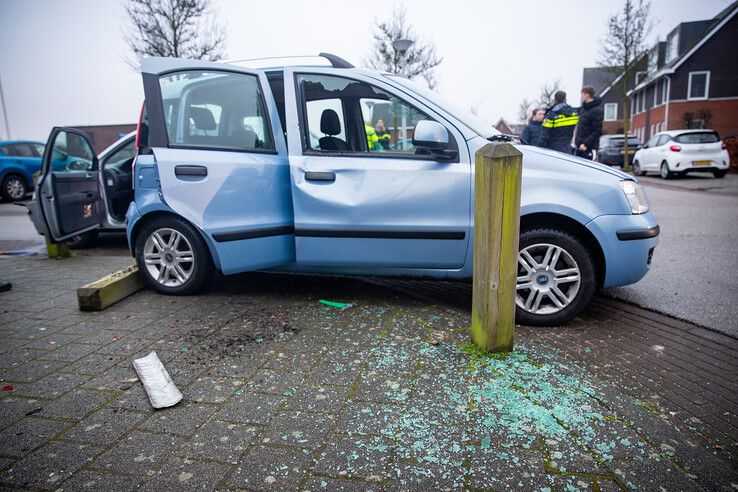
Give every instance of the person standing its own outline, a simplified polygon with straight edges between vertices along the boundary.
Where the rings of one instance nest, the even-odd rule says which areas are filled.
[[[523,130],[521,137],[522,142],[527,145],[538,146],[540,138],[545,111],[541,108],[534,109],[527,125]]]
[[[546,112],[543,120],[539,146],[569,154],[572,154],[572,150],[571,145],[575,128],[578,121],[578,111],[566,103],[566,93],[563,91],[557,91],[554,95],[554,104]]]
[[[581,89],[581,99],[582,105],[579,111],[579,121],[575,131],[575,142],[576,155],[588,159],[593,159],[593,151],[597,150],[599,146],[599,141],[602,134],[604,113],[602,107],[600,97],[595,97],[595,92],[593,86],[586,86]]]
[[[381,150],[387,151],[390,150],[391,137],[389,133],[387,133],[384,121],[382,118],[378,118],[375,125],[375,131],[378,138],[378,145],[381,146]]]

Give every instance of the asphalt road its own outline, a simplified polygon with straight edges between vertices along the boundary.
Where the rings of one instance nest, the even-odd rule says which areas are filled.
[[[652,269],[646,277],[634,285],[606,290],[605,294],[632,302],[638,305],[699,324],[730,335],[738,337],[738,175],[729,175],[719,180],[705,175],[692,175],[670,181],[652,177],[641,178],[648,195],[652,211],[661,226],[661,241],[654,254]]]
[[[603,294],[631,302],[640,306],[683,319],[738,337],[738,175],[729,175],[719,181],[710,175],[691,175],[685,178],[666,180],[651,176],[640,179],[647,191],[653,212],[661,227],[661,242],[654,255],[652,270],[642,281],[630,286],[605,290]],[[0,203],[0,254],[10,251],[37,251],[43,249],[43,238],[37,234],[26,214],[26,209],[10,203]],[[97,248],[82,250],[84,255],[128,255],[123,234],[105,234],[100,237]]]

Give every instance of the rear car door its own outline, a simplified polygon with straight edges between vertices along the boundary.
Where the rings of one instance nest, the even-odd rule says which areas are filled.
[[[302,265],[344,267],[348,270],[379,268],[458,269],[464,266],[470,233],[471,163],[463,137],[457,129],[419,101],[381,80],[354,72],[346,73],[332,69],[313,68],[295,69],[284,70],[287,131],[295,219],[297,262]],[[441,161],[428,154],[420,154],[412,145],[413,126],[420,120],[435,120],[447,128],[452,146],[457,152],[453,158]]]
[[[32,208],[30,213],[40,212],[43,228],[53,241],[62,241],[75,235],[90,231],[99,227],[105,215],[104,203],[101,198],[99,180],[99,164],[91,143],[84,133],[72,128],[53,128],[44,151],[41,172],[36,191],[36,207]],[[35,218],[33,222],[39,224]]]
[[[202,231],[215,253],[215,261],[223,273],[228,274],[292,263],[295,259],[293,218],[287,152],[282,133],[276,109],[265,74],[261,71],[201,61],[160,58],[152,58],[141,62],[149,129],[147,152],[153,154],[157,166],[162,198],[168,207]]]

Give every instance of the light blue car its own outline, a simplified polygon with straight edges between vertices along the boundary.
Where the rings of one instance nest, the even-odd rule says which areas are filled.
[[[334,55],[322,54],[332,65],[298,66],[258,69],[199,61],[159,58],[143,60],[142,67],[146,104],[142,114],[134,173],[135,198],[127,213],[127,233],[131,250],[148,285],[164,294],[188,294],[202,290],[217,269],[227,275],[252,270],[417,277],[466,280],[472,277],[474,153],[499,134],[491,126],[456,108],[423,86],[402,77],[353,67]],[[638,281],[647,273],[660,231],[641,188],[632,177],[593,162],[538,148],[518,145],[524,159],[517,289],[517,322],[532,325],[556,325],[567,322],[584,309],[598,288],[625,285]]]

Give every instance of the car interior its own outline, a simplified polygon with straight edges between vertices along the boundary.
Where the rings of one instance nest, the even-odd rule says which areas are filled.
[[[103,175],[103,180],[109,213],[118,221],[123,221],[130,202],[134,200],[134,193],[132,183],[132,166],[136,152],[134,139],[130,138],[118,148],[114,150],[105,158],[101,164]]]

